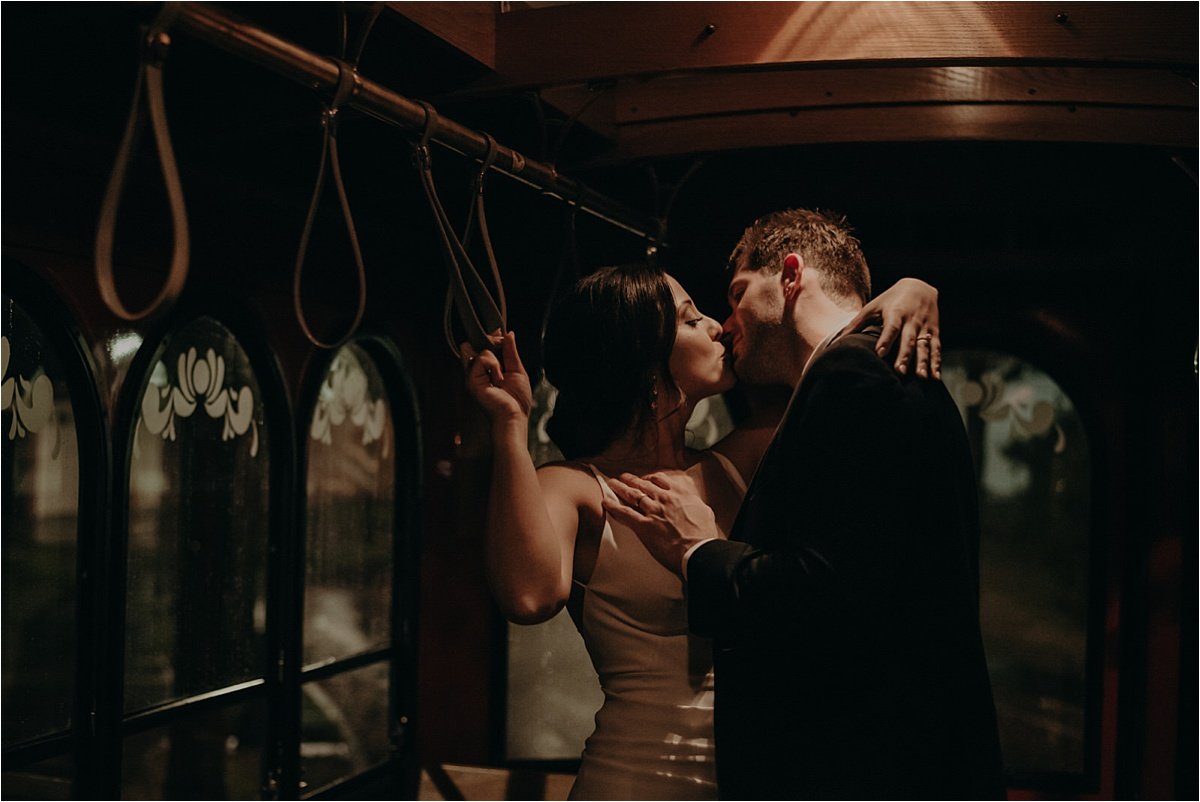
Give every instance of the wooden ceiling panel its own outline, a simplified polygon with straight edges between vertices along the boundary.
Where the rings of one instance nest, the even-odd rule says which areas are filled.
[[[901,2],[711,2],[587,2],[498,13],[495,4],[393,3],[391,7],[495,68],[494,74],[454,93],[459,100],[533,89],[565,116],[598,134],[613,145],[601,162],[749,147],[855,141],[984,140],[1107,142],[1196,147],[1198,3]]]
[[[1193,3],[894,2],[706,3],[591,2],[502,14],[497,17],[496,70],[508,85],[546,85],[643,74],[765,65],[895,61],[962,62],[1038,60],[1065,63],[1193,64],[1196,60],[1197,5]]]

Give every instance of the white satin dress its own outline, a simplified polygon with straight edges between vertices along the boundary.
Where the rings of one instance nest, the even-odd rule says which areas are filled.
[[[606,519],[593,572],[585,587],[577,623],[603,689],[604,700],[595,717],[595,729],[585,744],[580,770],[569,798],[579,800],[694,800],[717,799],[713,728],[713,682],[711,641],[688,633],[687,608],[681,579],[660,565],[629,528]],[[741,496],[745,496],[746,485],[728,459],[710,450],[705,458],[717,461]],[[595,467],[591,468],[606,496],[616,498]],[[699,473],[704,458],[686,472]]]

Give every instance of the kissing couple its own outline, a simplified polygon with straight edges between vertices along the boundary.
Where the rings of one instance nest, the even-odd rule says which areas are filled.
[[[907,278],[870,302],[870,274],[859,243],[842,218],[798,208],[766,216],[747,229],[730,257],[729,315],[724,325],[702,313],[675,278],[645,264],[604,268],[582,279],[552,312],[544,342],[545,375],[559,393],[547,430],[567,460],[535,468],[526,449],[532,391],[511,331],[493,352],[462,347],[468,389],[490,419],[494,456],[486,535],[486,565],[493,592],[509,620],[540,623],[567,607],[587,647],[604,692],[571,799],[1001,798],[1004,794],[996,719],[979,625],[978,514],[973,462],[959,413],[941,382],[936,290]],[[699,400],[731,389],[736,382],[791,390],[785,410],[762,410],[706,451],[685,448],[685,425]]]

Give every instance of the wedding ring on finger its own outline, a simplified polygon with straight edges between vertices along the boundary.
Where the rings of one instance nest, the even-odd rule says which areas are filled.
[[[649,495],[642,493],[635,502],[634,506],[640,511],[643,512],[642,503]]]
[[[932,340],[932,334],[925,333],[919,336],[915,339],[918,343],[923,341],[927,343]]]

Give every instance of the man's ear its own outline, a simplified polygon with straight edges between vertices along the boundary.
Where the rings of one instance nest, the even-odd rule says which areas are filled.
[[[800,277],[804,267],[803,257],[794,252],[788,254],[785,258],[781,278],[785,298],[793,299],[800,289]]]

